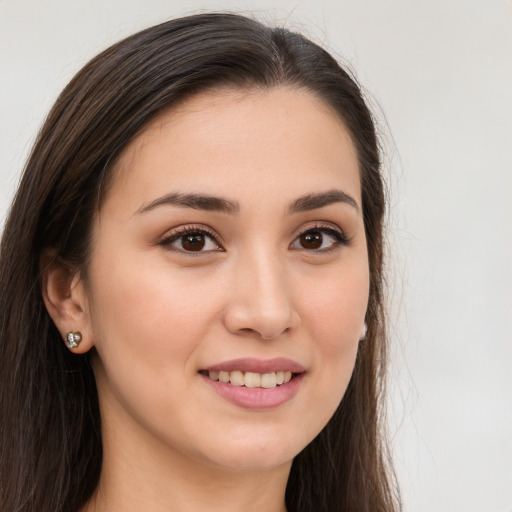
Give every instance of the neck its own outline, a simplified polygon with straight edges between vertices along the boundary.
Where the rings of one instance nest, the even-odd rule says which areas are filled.
[[[261,470],[224,468],[187,453],[164,446],[151,438],[140,436],[138,444],[126,443],[121,429],[112,429],[102,428],[104,446],[102,470],[99,484],[93,496],[81,512],[110,512],[122,510],[128,512],[143,510],[149,512],[186,512],[200,510],[206,512],[221,509],[225,512],[246,511],[286,512],[284,496],[291,463]]]

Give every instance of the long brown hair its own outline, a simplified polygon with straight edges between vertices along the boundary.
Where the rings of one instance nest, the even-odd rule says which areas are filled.
[[[239,15],[208,13],[170,21],[150,28],[121,41],[91,60],[72,80],[58,98],[40,132],[25,169],[3,233],[0,257],[0,501],[3,511],[67,512],[79,509],[90,498],[98,483],[102,459],[101,429],[97,393],[89,355],[74,355],[67,351],[44,306],[40,291],[41,257],[43,249],[52,248],[57,256],[81,272],[87,269],[92,219],[108,184],[113,162],[123,149],[157,114],[189,96],[211,88],[292,86],[309,90],[335,111],[351,133],[358,154],[370,273],[370,293],[366,321],[368,328],[366,338],[360,343],[353,376],[339,408],[322,432],[294,459],[286,492],[288,511],[331,511],[396,512],[399,508],[397,493],[385,448],[381,422],[382,393],[386,356],[386,337],[383,307],[383,219],[385,204],[378,146],[373,120],[355,80],[324,50],[301,35],[282,28],[271,28]]]

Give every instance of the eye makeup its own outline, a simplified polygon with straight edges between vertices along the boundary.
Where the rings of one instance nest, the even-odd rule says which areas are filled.
[[[184,225],[174,229],[157,244],[172,252],[182,253],[196,256],[207,253],[226,251],[219,240],[219,236],[208,226],[193,224],[191,225]],[[289,246],[289,250],[324,253],[329,252],[350,244],[351,240],[339,227],[331,224],[317,222],[301,230]]]

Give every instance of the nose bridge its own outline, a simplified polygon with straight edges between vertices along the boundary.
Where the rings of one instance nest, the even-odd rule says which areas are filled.
[[[256,333],[264,339],[273,339],[284,333],[293,330],[298,324],[298,315],[294,308],[292,291],[284,258],[275,247],[269,247],[262,243],[253,248],[247,253],[241,254],[236,263],[236,269],[234,273],[233,292],[226,316],[226,326],[230,331],[240,333],[247,332]]]

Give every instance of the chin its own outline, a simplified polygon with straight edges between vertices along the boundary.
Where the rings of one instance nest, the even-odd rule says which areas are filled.
[[[239,453],[234,456],[224,456],[219,460],[217,462],[217,466],[226,469],[240,471],[265,471],[291,464],[293,459],[296,454],[290,454],[272,453],[267,450],[249,450],[244,453]]]
[[[225,445],[223,447],[219,442],[219,452],[210,454],[211,458],[217,465],[226,469],[258,471],[261,470],[267,470],[285,465],[290,465],[296,455],[301,452],[310,441],[305,439],[300,438],[290,439],[290,434],[287,436],[278,436],[274,433],[271,439],[267,439],[263,436],[252,435],[252,439],[249,435],[239,442],[232,443],[229,447]]]

